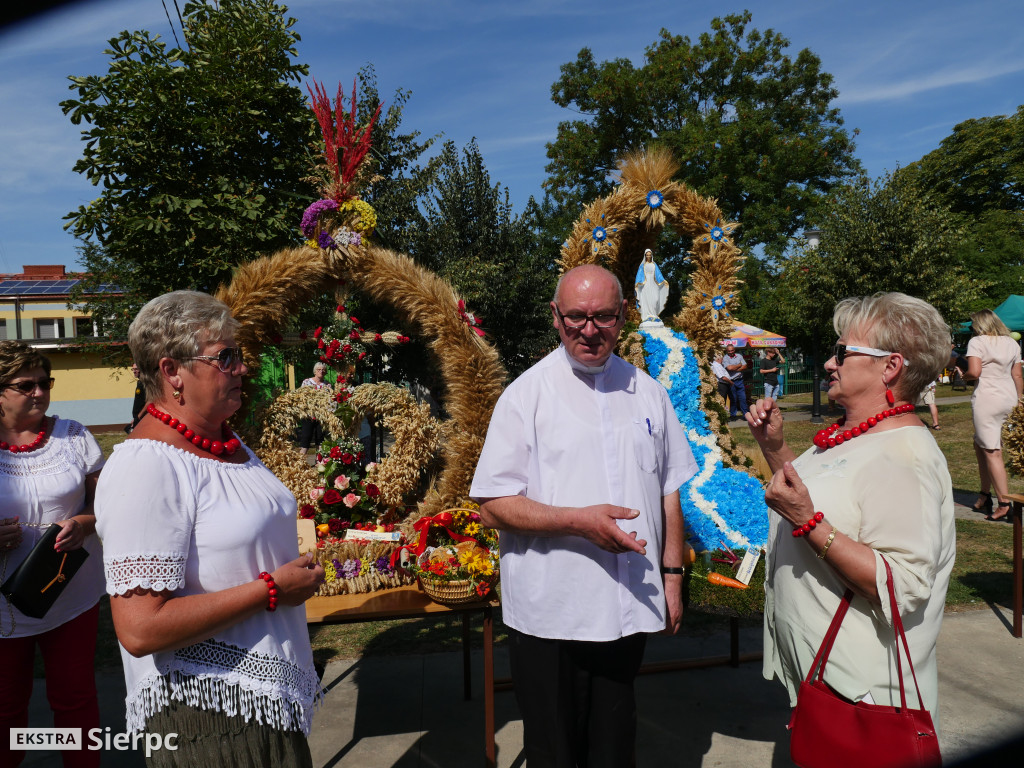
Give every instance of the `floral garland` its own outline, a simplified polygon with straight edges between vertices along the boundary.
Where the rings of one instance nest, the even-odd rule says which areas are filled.
[[[335,200],[323,199],[314,202],[304,211],[301,222],[301,228],[307,247],[331,251],[347,245],[362,245],[364,233],[369,234],[375,229],[377,218],[374,209],[367,203],[361,200],[349,200],[339,205]],[[325,231],[332,226],[329,217],[334,211],[339,216],[345,213],[354,213],[357,218],[352,222],[349,217],[343,219],[345,223],[336,226],[330,231]]]
[[[638,331],[646,338],[646,354],[649,374],[667,388],[673,406],[688,439],[700,471],[680,488],[681,498],[690,500],[694,507],[688,510],[684,503],[685,517],[691,543],[697,551],[706,551],[718,546],[723,538],[737,547],[763,547],[767,540],[767,508],[764,501],[764,489],[757,479],[746,473],[723,465],[721,450],[700,403],[701,386],[699,364],[683,333],[664,327],[655,326]]]
[[[469,581],[478,596],[486,596],[493,590],[499,567],[498,539],[496,531],[483,525],[475,503],[467,503],[463,507],[444,511],[434,516],[423,518],[414,525],[418,535],[411,548],[417,555],[407,561],[406,568],[419,577],[446,582]]]

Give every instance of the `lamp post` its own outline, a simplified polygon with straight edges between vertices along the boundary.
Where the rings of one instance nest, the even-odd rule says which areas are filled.
[[[817,424],[823,423],[821,412],[820,379],[820,368],[818,358],[818,349],[820,344],[818,327],[816,323],[813,330],[812,353],[812,408],[810,422]],[[809,249],[816,250],[821,240],[821,230],[812,228],[804,231],[803,235]]]

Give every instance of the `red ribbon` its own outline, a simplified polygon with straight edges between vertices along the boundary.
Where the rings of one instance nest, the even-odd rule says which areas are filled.
[[[410,544],[403,545],[392,552],[390,563],[393,568],[403,551],[408,551],[418,558],[426,549],[430,527],[435,525],[443,529],[454,541],[459,542],[473,541],[482,549],[489,554],[489,549],[473,537],[454,532],[451,527],[453,520],[452,514],[446,511],[431,517],[423,517],[414,524],[414,530],[419,533],[419,539],[414,550]]]

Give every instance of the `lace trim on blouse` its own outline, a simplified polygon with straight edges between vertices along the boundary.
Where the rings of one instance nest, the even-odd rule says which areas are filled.
[[[125,594],[137,588],[155,591],[175,591],[185,586],[185,569],[186,555],[179,553],[147,553],[119,558],[104,558],[104,567],[108,594],[112,596]]]
[[[146,721],[174,700],[202,709],[218,711],[230,716],[240,716],[286,731],[310,732],[315,705],[321,700],[324,692],[313,668],[305,669],[282,658],[211,639],[174,651],[166,673],[147,676],[128,697],[126,703],[127,729],[132,732],[144,730]]]
[[[76,421],[61,419],[54,415],[54,425],[45,445],[40,449],[27,453],[14,454],[7,451],[0,452],[0,474],[18,477],[26,477],[43,474],[48,475],[59,474],[70,470],[78,461],[74,446],[76,440],[82,438],[85,432],[84,426]]]

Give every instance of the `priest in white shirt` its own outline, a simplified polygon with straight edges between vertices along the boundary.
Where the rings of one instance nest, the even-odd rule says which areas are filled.
[[[481,504],[482,521],[500,531],[503,620],[508,629],[513,684],[524,722],[524,748],[529,768],[562,765],[617,768],[633,764],[637,711],[632,688],[649,632],[676,632],[682,616],[681,592],[684,533],[678,488],[698,471],[693,456],[664,387],[612,353],[627,312],[620,284],[612,273],[595,265],[583,265],[563,274],[550,307],[562,345],[513,382],[497,402],[470,492]]]

